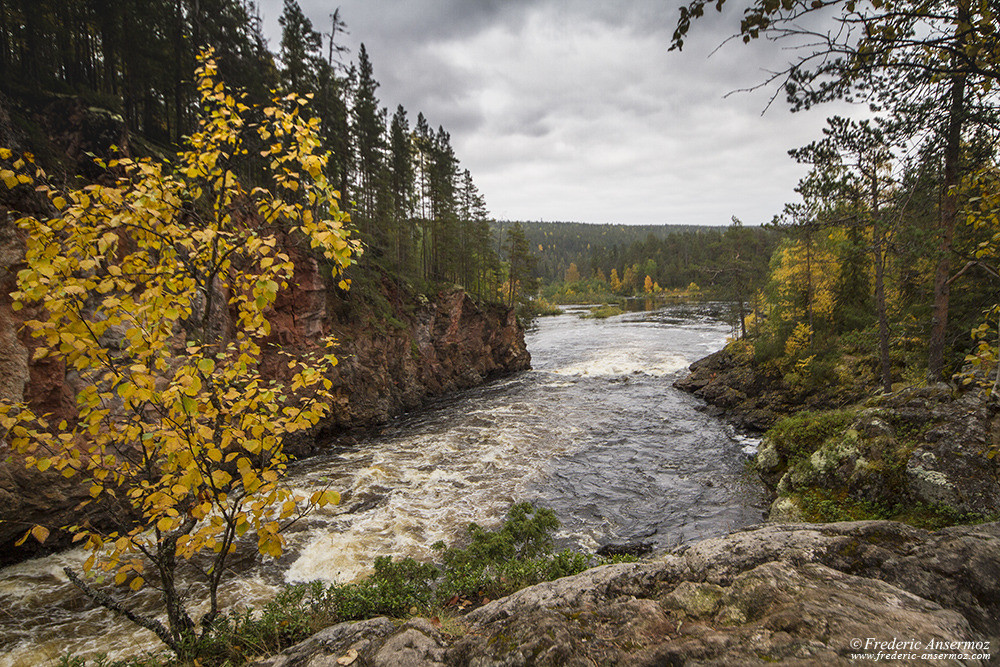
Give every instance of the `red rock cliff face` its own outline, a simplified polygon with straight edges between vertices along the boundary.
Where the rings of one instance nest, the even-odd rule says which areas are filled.
[[[296,286],[278,298],[272,323],[272,341],[287,350],[310,346],[320,334],[333,333],[340,343],[336,351],[339,362],[332,374],[338,398],[325,422],[320,425],[320,436],[289,444],[289,451],[300,457],[323,445],[324,434],[376,424],[419,405],[429,397],[477,385],[491,378],[530,368],[530,357],[524,344],[524,331],[511,310],[502,306],[477,304],[462,290],[444,291],[428,302],[415,303],[414,297],[401,295],[388,277],[382,279],[382,292],[392,312],[379,315],[368,305],[356,303],[355,295],[348,294],[345,302],[322,277],[314,259],[292,255],[296,266]]]
[[[524,331],[509,308],[476,305],[463,291],[443,292],[429,301],[398,294],[392,281],[383,277],[382,290],[391,311],[379,313],[356,294],[338,294],[312,257],[293,247],[288,249],[296,266],[295,287],[280,295],[271,318],[272,334],[264,350],[280,347],[287,352],[311,348],[320,336],[331,331],[339,338],[338,361],[332,376],[338,397],[328,418],[309,437],[300,437],[287,444],[288,451],[299,458],[324,448],[346,429],[371,426],[419,405],[428,397],[479,384],[492,377],[527,369],[531,359],[525,348]],[[40,410],[70,418],[80,380],[57,363],[29,361],[35,343],[21,327],[25,313],[11,310],[9,294],[21,255],[20,241],[8,222],[0,234],[0,396],[9,399],[26,398]],[[42,548],[31,540],[19,549],[12,545],[33,522],[55,527],[87,519],[100,523],[102,510],[90,506],[83,517],[74,508],[88,496],[75,480],[66,480],[57,475],[26,471],[21,460],[0,442],[0,564],[14,562],[38,553]],[[265,368],[280,378],[284,364],[265,352]],[[66,542],[53,533],[46,550]],[[221,327],[233,326],[232,322],[219,321]]]

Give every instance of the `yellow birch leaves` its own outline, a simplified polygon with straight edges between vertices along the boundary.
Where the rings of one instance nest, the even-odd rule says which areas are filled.
[[[336,362],[327,339],[288,361],[289,381],[280,383],[262,373],[262,344],[271,331],[268,315],[279,293],[292,285],[295,268],[283,248],[282,237],[301,238],[333,267],[334,278],[351,264],[360,245],[348,235],[336,192],[326,179],[315,119],[307,118],[300,98],[280,96],[258,114],[216,80],[217,69],[210,57],[204,57],[196,74],[203,119],[174,164],[120,158],[105,165],[113,178],[75,190],[59,190],[6,150],[0,152],[0,178],[9,189],[29,182],[50,199],[52,217],[25,217],[17,222],[27,236],[25,268],[19,272],[15,306],[40,306],[27,325],[40,344],[34,356],[62,361],[81,378],[75,419],[55,426],[23,404],[0,404],[0,429],[32,467],[82,478],[94,500],[112,496],[127,501],[139,523],[105,534],[80,526],[70,526],[98,556],[87,561],[135,589],[143,586],[141,553],[154,554],[165,544],[176,544],[174,554],[186,558],[204,550],[226,555],[237,537],[254,530],[261,554],[281,555],[281,528],[314,506],[337,502],[338,495],[325,489],[301,498],[280,483],[287,459],[281,448],[285,435],[314,427],[329,410],[331,384],[327,372]],[[243,187],[239,164],[262,159],[275,189]],[[28,533],[43,541],[49,530],[36,526]]]

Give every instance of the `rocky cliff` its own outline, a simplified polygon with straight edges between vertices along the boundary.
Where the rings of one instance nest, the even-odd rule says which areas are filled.
[[[265,345],[265,368],[280,380],[285,366],[274,353],[280,348],[285,353],[308,349],[319,335],[332,331],[339,340],[338,363],[331,376],[338,397],[328,418],[313,432],[288,442],[288,451],[296,457],[308,456],[349,430],[371,426],[419,405],[428,397],[479,384],[493,377],[529,368],[530,358],[524,344],[524,332],[510,308],[477,304],[461,290],[442,292],[430,300],[402,292],[390,278],[377,273],[367,286],[368,296],[337,291],[311,256],[289,242],[288,249],[296,265],[295,285],[280,296],[271,315],[272,335]],[[26,313],[12,311],[9,296],[21,255],[18,235],[9,225],[0,231],[0,395],[6,398],[26,398],[35,408],[62,418],[72,416],[81,378],[51,360],[31,361],[35,342],[21,326]],[[42,548],[31,539],[20,549],[12,545],[33,522],[56,527],[85,520],[100,524],[102,509],[91,506],[81,515],[74,507],[89,496],[76,480],[26,471],[22,463],[0,445],[0,563],[9,563],[35,554]],[[45,549],[61,544],[55,533]]]
[[[310,434],[286,442],[288,452],[299,457],[308,455],[348,430],[373,425],[419,405],[428,397],[478,384],[492,377],[529,368],[530,358],[525,348],[523,330],[510,308],[476,304],[461,290],[449,290],[428,298],[413,293],[372,267],[352,277],[364,288],[341,292],[311,253],[290,238],[283,238],[283,248],[296,265],[294,285],[280,295],[269,316],[273,332],[264,345],[264,372],[281,381],[288,371],[278,354],[312,349],[318,336],[332,332],[339,339],[338,364],[331,375],[338,397],[327,419]],[[31,308],[13,312],[10,296],[23,254],[23,240],[13,221],[13,211],[44,215],[46,205],[28,187],[10,191],[3,187],[0,202],[0,389],[0,398],[28,401],[39,412],[51,414],[56,420],[73,417],[77,392],[82,388],[80,376],[52,359],[32,360],[36,343],[21,325],[33,315]],[[120,118],[100,109],[88,107],[72,96],[52,96],[43,104],[23,109],[0,95],[0,144],[18,151],[31,148],[52,174],[101,178],[92,168],[91,154],[108,155],[113,144],[127,151],[128,136]],[[32,539],[20,550],[11,544],[34,522],[56,527],[84,520],[100,522],[102,509],[91,506],[82,515],[73,508],[89,495],[74,481],[52,474],[29,473],[0,441],[0,565],[37,553],[40,548]],[[221,308],[215,314],[219,327],[235,327],[231,315]],[[157,154],[156,148],[144,144],[141,152]],[[34,127],[32,138],[17,128]],[[61,542],[54,533],[46,549]]]
[[[327,665],[438,667],[442,665],[492,666],[551,665],[748,665],[774,663],[801,665],[851,665],[880,655],[888,664],[987,664],[1000,650],[1000,524],[954,527],[933,534],[890,521],[810,525],[772,525],[704,541],[651,561],[602,567],[532,587],[486,605],[443,626],[437,619],[415,619],[399,625],[386,618],[336,625],[277,656],[257,664],[269,667],[315,667]]]

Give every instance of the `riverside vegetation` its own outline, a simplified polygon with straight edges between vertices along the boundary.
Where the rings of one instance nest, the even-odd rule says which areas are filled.
[[[393,292],[453,290],[458,280],[483,301],[511,306],[524,300],[527,254],[515,227],[507,236],[514,261],[500,262],[485,222],[486,208],[467,171],[461,175],[444,129],[432,134],[426,121],[411,135],[401,108],[396,115],[397,157],[391,168],[384,119],[378,115],[370,62],[362,48],[357,69],[339,79],[332,62],[318,57],[318,36],[294,2],[285,2],[282,72],[276,70],[243,3],[225,1],[210,21],[199,10],[148,13],[149,21],[174,20],[173,28],[175,63],[194,58],[189,46],[217,39],[225,70],[235,77],[264,75],[240,92],[219,81],[219,65],[208,48],[199,58],[193,87],[175,81],[171,110],[137,102],[135,87],[122,85],[131,37],[109,36],[93,56],[109,65],[98,72],[67,71],[59,53],[33,48],[31,57],[5,39],[0,56],[9,90],[21,103],[3,106],[3,137],[12,148],[34,147],[40,155],[3,148],[4,205],[22,215],[8,235],[25,245],[12,304],[38,342],[30,345],[31,362],[52,363],[81,377],[83,386],[65,419],[51,419],[12,385],[3,402],[0,424],[15,456],[4,463],[81,481],[90,492],[77,511],[100,506],[112,525],[81,518],[62,526],[40,518],[20,539],[44,543],[56,532],[68,533],[94,552],[83,568],[94,580],[69,577],[90,599],[152,631],[182,660],[194,660],[210,637],[220,613],[217,596],[237,540],[254,538],[260,554],[281,555],[284,530],[317,506],[338,502],[338,493],[321,487],[302,497],[284,486],[285,441],[314,431],[343,401],[332,393],[336,342],[327,332],[314,330],[311,345],[287,355],[271,327],[280,300],[296,289],[301,272],[333,291],[345,294],[355,280],[379,313],[399,305],[385,303],[384,283],[395,283]],[[91,101],[108,102],[123,116],[86,109],[84,119],[99,118],[101,131],[81,141],[95,153],[60,156],[45,124],[73,99],[54,95],[69,86]],[[15,11],[31,43],[49,42],[49,30],[81,45],[116,11],[74,3],[68,15],[59,3],[47,3],[28,14],[47,17],[41,24]],[[152,582],[160,593],[167,623],[136,612],[102,588],[106,579],[135,592]],[[178,589],[178,570],[183,564],[206,584],[210,608],[196,623]],[[349,96],[353,104],[350,122],[329,108]],[[180,151],[174,159],[158,141],[175,141]],[[138,16],[127,8],[115,17],[127,24]],[[382,316],[376,326],[399,328],[401,322]],[[397,190],[379,189],[391,170]],[[78,188],[65,174],[77,171],[86,179]],[[361,194],[344,209],[340,208],[356,185]],[[222,40],[228,20],[242,26]],[[150,78],[147,93],[168,85]],[[152,157],[129,158],[129,147]],[[128,77],[142,65],[131,59]],[[168,117],[166,135],[155,132]]]
[[[792,41],[791,58],[762,85],[775,84],[793,110],[808,109],[829,101],[846,100],[867,105],[868,118],[830,117],[821,137],[789,154],[810,169],[796,189],[800,197],[773,221],[786,232],[771,258],[768,274],[740,323],[740,339],[692,368],[692,375],[677,384],[720,407],[745,426],[768,431],[754,465],[777,495],[771,518],[822,520],[891,518],[934,527],[995,517],[998,509],[996,452],[1000,443],[996,391],[1000,387],[997,255],[1000,251],[1000,190],[997,123],[1000,60],[995,48],[998,25],[997,7],[980,3],[854,2],[804,3],[749,0],[736,33],[743,43],[763,38]],[[710,2],[695,0],[682,8],[671,48],[681,49]]]

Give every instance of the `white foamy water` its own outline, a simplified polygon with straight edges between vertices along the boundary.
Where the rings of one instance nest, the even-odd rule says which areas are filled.
[[[486,410],[465,412],[443,436],[436,432],[420,437],[413,437],[406,426],[381,438],[376,450],[352,451],[313,466],[308,478],[322,478],[334,470],[352,470],[342,506],[326,517],[313,517],[306,538],[296,545],[297,557],[284,575],[287,582],[318,580],[346,582],[368,573],[374,556],[403,554],[429,559],[434,553],[429,547],[439,540],[447,542],[462,534],[469,522],[497,521],[511,504],[526,495],[545,461],[571,449],[579,429],[570,425],[542,443],[523,427],[540,417],[529,404],[501,404]],[[363,510],[351,511],[360,504]]]
[[[597,354],[579,363],[551,370],[554,374],[576,377],[618,377],[639,374],[660,377],[675,374],[685,369],[691,362],[685,358],[674,354],[651,355],[640,350],[615,350]]]
[[[560,545],[592,550],[609,542],[646,542],[660,549],[759,521],[763,502],[758,487],[745,476],[742,460],[755,441],[734,433],[731,427],[699,411],[700,402],[670,386],[689,363],[722,346],[729,329],[703,307],[674,307],[650,313],[632,313],[604,320],[585,320],[570,314],[543,319],[527,337],[535,369],[432,403],[424,410],[403,417],[352,447],[340,447],[292,466],[287,482],[304,492],[327,486],[342,493],[341,505],[318,510],[292,528],[286,553],[279,559],[250,556],[223,593],[223,604],[238,607],[263,604],[283,583],[316,580],[348,582],[366,573],[378,555],[431,558],[433,542],[461,540],[469,521],[489,525],[500,521],[512,502],[528,500],[553,509],[561,521]],[[78,569],[86,554],[76,550],[0,570],[0,667],[32,667],[56,662],[66,650],[123,657],[145,649],[159,649],[155,638],[87,602],[65,579],[64,564]],[[141,609],[154,610],[151,593],[135,600]],[[200,589],[191,587],[191,599],[201,599]]]

